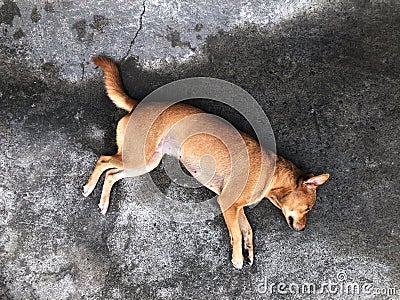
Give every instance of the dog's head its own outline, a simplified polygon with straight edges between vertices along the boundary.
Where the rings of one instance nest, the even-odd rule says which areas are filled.
[[[304,230],[306,226],[306,218],[307,214],[312,208],[316,200],[316,188],[321,185],[329,178],[329,174],[324,174],[316,176],[312,175],[312,174],[304,178],[299,178],[295,187],[285,187],[272,190],[269,194],[268,197],[274,205],[281,209],[289,226],[298,231]]]

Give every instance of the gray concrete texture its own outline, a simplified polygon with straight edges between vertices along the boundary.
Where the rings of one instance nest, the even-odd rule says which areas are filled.
[[[356,298],[399,299],[399,295],[347,294],[334,289],[320,294],[281,294],[274,288],[272,294],[263,290],[264,284],[314,284],[319,288],[328,283],[370,284],[373,292],[385,294],[385,288],[400,288],[399,162],[400,62],[400,2],[383,0],[359,1],[292,0],[210,1],[50,1],[2,0],[0,7],[0,299],[270,299],[293,298],[347,299]],[[254,229],[255,261],[254,266],[236,270],[231,266],[229,237],[222,216],[205,222],[182,224],[160,218],[155,207],[145,204],[152,197],[143,178],[128,179],[117,183],[113,190],[109,212],[105,217],[98,212],[97,205],[100,195],[100,184],[88,199],[82,198],[81,189],[100,154],[114,153],[115,123],[123,114],[106,97],[101,74],[90,62],[90,55],[103,54],[119,61],[125,86],[131,96],[141,99],[156,88],[174,80],[195,76],[208,76],[228,80],[247,90],[260,104],[269,118],[275,133],[278,153],[290,159],[306,171],[331,173],[331,178],[319,191],[316,206],[309,216],[307,229],[300,233],[291,230],[278,210],[266,200],[253,209],[245,210]],[[190,189],[173,184],[161,165],[150,174],[162,193],[181,201],[201,201],[213,196],[206,188]],[[194,100],[194,104],[227,119],[239,129],[252,132],[247,123],[233,109],[205,100]]]

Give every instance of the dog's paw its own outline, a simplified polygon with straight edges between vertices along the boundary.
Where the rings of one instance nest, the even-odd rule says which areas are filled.
[[[232,263],[235,268],[238,269],[242,269],[243,265],[243,260],[241,261],[234,261],[232,258]]]
[[[94,190],[95,186],[85,185],[83,188],[83,189],[82,193],[84,197],[88,197],[92,192]]]
[[[251,266],[253,264],[254,258],[254,253],[252,248],[253,247],[245,244],[244,248],[245,248],[244,256],[245,258],[244,257],[245,262],[249,264]]]
[[[100,213],[104,215],[105,215],[108,209],[108,204],[103,204],[99,203],[99,206],[98,204],[100,211]]]
[[[247,263],[251,266],[252,266],[254,261],[254,257],[253,256],[249,256],[245,258],[246,263]]]

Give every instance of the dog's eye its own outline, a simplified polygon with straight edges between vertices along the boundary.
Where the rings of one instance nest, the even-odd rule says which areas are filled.
[[[308,212],[312,209],[308,208],[307,207],[306,212]]]

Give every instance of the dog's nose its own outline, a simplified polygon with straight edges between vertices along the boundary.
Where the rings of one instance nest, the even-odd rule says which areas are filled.
[[[293,227],[293,223],[294,221],[293,217],[289,216],[288,220],[289,218],[289,223],[290,227],[294,228]]]

